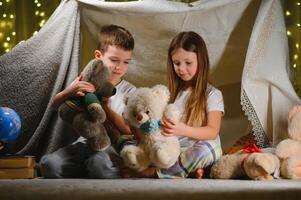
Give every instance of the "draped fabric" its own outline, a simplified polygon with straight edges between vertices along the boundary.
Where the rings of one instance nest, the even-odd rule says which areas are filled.
[[[92,57],[97,44],[96,34],[103,25],[116,24],[127,28],[133,35],[135,39],[135,47],[132,61],[125,79],[138,86],[151,86],[159,83],[166,84],[166,63],[168,46],[172,38],[180,31],[194,31],[200,34],[207,44],[211,66],[210,76],[211,82],[223,92],[225,105],[225,114],[221,131],[221,137],[222,143],[225,148],[233,143],[236,138],[252,130],[260,146],[269,145],[273,146],[286,136],[287,120],[287,113],[291,106],[301,103],[290,82],[287,40],[280,0],[201,0],[190,4],[159,0],[150,0],[115,3],[96,0],[71,0],[63,1],[45,25],[35,36],[19,44],[10,52],[0,57],[0,104],[9,106],[17,110],[22,117],[23,127],[21,137],[12,145],[12,149],[21,153],[41,154],[55,150],[70,141],[70,136],[55,112],[51,108],[51,98],[69,84],[79,71]]]

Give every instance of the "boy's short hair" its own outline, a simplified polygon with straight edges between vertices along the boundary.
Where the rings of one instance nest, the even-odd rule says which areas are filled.
[[[129,31],[124,28],[123,27],[111,24],[112,25],[103,26],[98,34],[98,47],[96,48],[102,52],[106,52],[107,50],[109,45],[116,46],[125,50],[133,50],[134,48],[134,41],[133,37]]]

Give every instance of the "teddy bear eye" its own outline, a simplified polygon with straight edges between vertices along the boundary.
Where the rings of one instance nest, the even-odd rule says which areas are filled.
[[[151,112],[148,110],[147,109],[146,114],[149,114]]]

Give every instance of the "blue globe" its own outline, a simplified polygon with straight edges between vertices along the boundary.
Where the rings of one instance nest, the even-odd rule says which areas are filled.
[[[2,141],[6,143],[12,142],[12,141],[16,140],[20,133],[21,127],[21,121],[20,117],[13,109],[6,107],[0,107],[0,141]]]

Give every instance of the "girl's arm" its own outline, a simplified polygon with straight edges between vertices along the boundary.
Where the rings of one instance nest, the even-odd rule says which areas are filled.
[[[218,111],[210,111],[212,112],[208,112],[208,116],[207,125],[205,126],[199,127],[195,127],[189,126],[182,122],[176,122],[169,119],[167,119],[163,120],[162,125],[163,134],[166,136],[184,136],[192,138],[198,140],[209,140],[214,139],[217,137],[220,130],[221,124],[222,112]]]
[[[91,84],[87,82],[83,81],[81,81],[82,77],[83,76],[78,76],[71,84],[62,91],[55,95],[52,100],[52,105],[55,110],[59,109],[58,108],[68,97],[73,96],[84,96],[85,94],[85,92],[95,92],[95,87]]]

